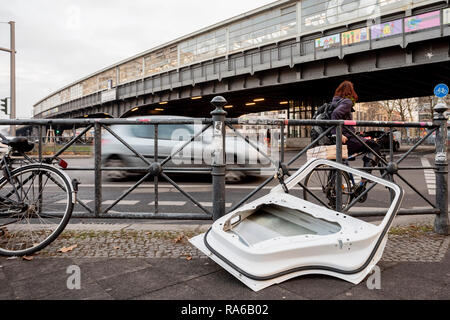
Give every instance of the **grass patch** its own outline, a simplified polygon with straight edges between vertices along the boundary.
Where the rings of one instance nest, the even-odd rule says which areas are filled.
[[[93,146],[91,145],[75,145],[77,146],[72,145],[62,154],[71,155],[89,155],[93,154]],[[64,145],[45,144],[42,149],[43,155],[52,155],[54,154],[64,147]],[[27,153],[30,155],[37,155],[38,153],[38,148],[36,145],[35,148],[31,153]]]
[[[433,227],[428,225],[422,226],[421,226],[409,225],[411,226],[393,227],[391,228],[389,232],[390,235],[406,236],[410,236],[417,237],[427,235],[435,235]]]

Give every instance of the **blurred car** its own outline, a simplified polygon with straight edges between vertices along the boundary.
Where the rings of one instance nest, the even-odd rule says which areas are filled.
[[[384,131],[378,130],[380,131],[370,131],[364,132],[362,136],[367,139],[372,140],[378,139],[377,140],[377,141],[380,145],[382,150],[383,149],[390,149],[390,141],[389,134]],[[395,134],[399,131],[394,131],[393,138],[393,148],[394,152],[398,151],[400,148],[400,139],[399,139],[397,134]]]
[[[164,166],[177,168],[176,173],[192,173],[189,168],[205,168],[211,165],[211,153],[214,149],[212,127],[202,134],[201,138],[196,139]],[[175,124],[158,125],[158,162],[162,161],[169,156],[191,139],[195,134],[201,131],[203,127],[201,123],[197,125]],[[155,127],[151,124],[141,125],[112,125],[110,129],[150,162],[155,162],[154,155]],[[104,167],[119,168],[147,167],[148,165],[128,148],[107,131],[102,137],[102,162]],[[233,167],[261,167],[260,158],[257,151],[251,147],[242,139],[227,133],[226,142],[226,155],[227,163]],[[105,170],[104,175],[110,180],[115,181],[124,179],[133,174],[132,170],[126,171],[113,171]],[[229,183],[241,182],[246,176],[251,174],[245,171],[227,171],[225,179]],[[128,119],[149,122],[160,119],[168,120],[181,119],[193,119],[179,116],[148,116],[146,117],[134,117]],[[194,174],[211,174],[210,170],[196,170]]]

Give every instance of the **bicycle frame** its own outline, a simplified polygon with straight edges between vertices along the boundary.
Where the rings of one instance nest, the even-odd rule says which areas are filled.
[[[14,148],[9,147],[8,152],[1,158],[0,163],[0,168],[2,169],[4,178],[6,179],[7,183],[11,184],[12,190],[5,196],[0,196],[0,211],[2,206],[8,208],[12,205],[19,205],[19,206],[23,204],[23,200],[18,189],[12,180],[12,165],[10,156],[14,152],[16,152],[27,161],[30,163],[36,163],[38,162],[28,156],[24,153],[13,149]],[[33,175],[22,181],[19,184],[19,189],[28,182],[32,179],[34,179],[36,175]],[[8,140],[4,135],[0,133],[0,138],[4,141]],[[61,187],[59,183],[50,177],[49,177],[54,183]],[[15,194],[18,200],[16,201],[10,198]],[[41,183],[42,175],[39,175],[39,186]],[[39,211],[41,207],[41,204],[39,204]]]
[[[11,152],[11,148],[6,155],[5,153],[0,162],[0,168],[2,168],[3,174],[7,182],[11,184],[13,190],[4,197],[0,195],[0,207],[6,203],[4,202],[8,202],[7,206],[10,206],[12,202],[12,204],[21,205],[22,201],[21,197],[15,185],[11,180],[12,177],[11,172],[11,165],[9,155]],[[14,193],[17,197],[18,201],[15,201],[10,198]],[[22,183],[19,185],[21,186],[24,184]]]
[[[360,152],[352,155],[347,158],[349,159],[343,160],[343,164],[349,166],[349,161],[357,160],[355,159],[358,157],[372,152],[363,151],[365,152]],[[350,172],[348,172],[348,175],[352,184],[352,187],[355,186],[355,183],[353,174]],[[374,140],[376,142],[389,133],[386,132],[378,138]],[[383,157],[386,155],[380,152],[380,156]],[[378,165],[379,161],[377,158],[377,163]]]

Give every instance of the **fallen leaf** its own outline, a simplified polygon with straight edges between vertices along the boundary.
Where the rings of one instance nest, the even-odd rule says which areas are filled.
[[[34,258],[35,257],[29,256],[23,256],[22,259],[28,261],[32,261]]]
[[[175,239],[174,242],[176,243],[181,242],[184,237],[184,235],[181,235]]]
[[[78,246],[76,245],[76,244],[69,247],[64,247],[58,250],[60,252],[65,253],[73,250]]]

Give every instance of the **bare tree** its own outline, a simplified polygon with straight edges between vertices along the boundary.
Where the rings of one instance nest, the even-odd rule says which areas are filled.
[[[378,103],[374,102],[376,103],[368,103],[367,106],[367,113],[368,119],[373,120],[377,120],[377,116],[379,112],[378,111]]]
[[[392,121],[393,119],[394,112],[396,111],[396,105],[395,100],[386,100],[378,102],[378,105],[383,109],[384,109],[387,114],[388,118],[388,121]]]
[[[406,107],[410,121],[413,121],[414,119],[414,113],[418,111],[418,99],[416,98],[408,98],[406,102]]]
[[[397,110],[400,115],[402,121],[413,121],[414,117],[413,113],[417,110],[418,110],[418,99],[416,98],[404,98],[406,99],[402,99],[396,100],[396,104]],[[407,132],[408,131],[406,128],[402,128],[401,133],[402,131],[402,136],[405,137],[408,135]],[[412,135],[413,134],[410,130],[410,134]]]
[[[418,108],[422,108],[422,111],[425,111],[429,113],[429,117],[431,121],[434,117],[434,108],[438,102],[438,98],[434,96],[429,96],[427,97],[419,98],[419,104],[424,104]],[[450,108],[450,96],[447,96],[444,100],[444,101]]]
[[[416,98],[405,98],[407,99],[403,99],[395,100],[395,104],[396,110],[400,115],[402,121],[413,121],[414,117],[413,114],[418,108],[418,99]]]

